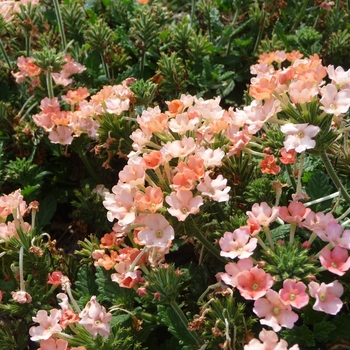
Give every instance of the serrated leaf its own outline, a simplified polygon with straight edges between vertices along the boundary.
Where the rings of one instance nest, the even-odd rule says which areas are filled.
[[[322,172],[315,172],[311,177],[308,182],[306,190],[307,194],[310,196],[310,200],[313,200],[321,198],[330,194],[333,192],[333,188],[329,183],[329,178],[327,174]],[[331,200],[329,200],[316,205],[314,209],[314,207],[311,208],[315,211],[321,211],[326,209],[330,207]]]
[[[335,325],[334,325],[327,321],[322,321],[320,322],[315,324],[313,328],[316,341],[320,342],[321,343],[326,343],[332,340],[332,337],[330,337],[330,333],[336,328]]]
[[[98,288],[99,296],[99,301],[106,301],[116,305],[117,304],[122,304],[125,309],[130,303],[133,299],[135,293],[133,289],[121,288],[117,283],[112,281],[110,272],[101,267],[96,267],[96,283]]]
[[[95,277],[91,269],[88,265],[83,265],[78,271],[77,277],[77,281],[75,283],[76,290],[79,294],[80,296],[84,298],[84,303],[86,298],[90,299],[91,296],[96,295],[98,291],[97,286],[95,282]]]
[[[340,315],[336,315],[334,319],[332,320],[332,324],[335,328],[330,332],[329,337],[332,339],[336,339],[338,338],[343,339],[347,339],[349,338],[350,330],[350,315],[348,314],[342,314]]]
[[[270,231],[272,237],[274,241],[276,241],[280,239],[284,240],[288,235],[289,237],[290,229],[290,224],[285,224],[287,225],[282,225]]]
[[[305,325],[303,325],[299,327],[295,326],[291,329],[285,330],[281,332],[281,337],[286,340],[289,344],[301,344],[304,346],[310,347],[315,345],[314,333]]]

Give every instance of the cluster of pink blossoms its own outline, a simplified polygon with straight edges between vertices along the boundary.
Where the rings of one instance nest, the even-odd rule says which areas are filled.
[[[106,312],[105,308],[96,301],[96,296],[92,296],[90,300],[86,305],[84,309],[77,314],[71,307],[68,300],[68,296],[64,293],[60,293],[56,296],[63,301],[59,304],[62,309],[52,309],[49,315],[46,310],[39,310],[33,320],[34,322],[39,323],[39,325],[31,327],[29,331],[32,341],[40,341],[41,349],[68,349],[68,342],[64,340],[64,335],[62,332],[68,327],[72,325],[81,325],[90,333],[91,333],[94,339],[99,335],[105,338],[108,338],[110,334],[110,323],[112,316],[112,314]],[[86,348],[81,346],[77,348],[72,348],[69,350],[83,350]]]
[[[20,12],[20,6],[21,4],[25,6],[29,4],[30,3],[33,7],[33,5],[37,5],[39,4],[39,0],[21,0],[17,1],[13,0],[7,0],[5,1],[1,1],[0,4],[0,15],[7,21],[11,21],[15,13]]]
[[[313,309],[328,314],[335,315],[341,310],[343,303],[340,298],[344,289],[340,282],[336,280],[328,284],[311,281],[308,285],[308,294],[307,287],[303,281],[288,279],[284,280],[282,289],[278,291],[273,290],[275,278],[263,270],[264,263],[255,264],[252,257],[259,238],[263,249],[268,249],[259,237],[263,229],[268,234],[268,226],[278,218],[287,224],[296,225],[312,231],[309,241],[303,243],[304,248],[309,249],[312,243],[317,236],[328,245],[320,252],[319,259],[322,267],[332,273],[341,276],[350,268],[350,259],[349,255],[350,243],[350,230],[345,230],[337,221],[332,214],[316,213],[305,207],[303,203],[293,201],[286,207],[269,207],[265,202],[253,205],[252,210],[247,212],[248,217],[247,225],[239,228],[232,232],[226,232],[220,240],[221,256],[233,259],[238,258],[238,262],[229,262],[225,267],[225,273],[217,273],[217,279],[226,285],[236,288],[246,300],[255,300],[253,311],[260,319],[261,324],[269,326],[277,333],[282,327],[292,328],[298,319],[298,314],[292,309],[301,309],[309,303],[310,297],[314,298]]]
[[[70,106],[70,110],[62,109],[60,100],[56,96],[52,99],[44,98],[41,102],[40,106],[41,112],[33,116],[33,121],[39,126],[49,133],[49,138],[52,143],[58,143],[62,145],[68,145],[72,143],[74,137],[79,137],[83,132],[92,138],[96,138],[97,129],[100,125],[98,121],[100,115],[104,113],[108,113],[120,115],[124,111],[128,110],[133,99],[133,95],[128,85],[132,80],[128,79],[119,85],[109,86],[104,86],[99,92],[87,99],[90,95],[87,88],[80,87],[75,90],[68,90],[66,94],[60,97],[65,104]]]

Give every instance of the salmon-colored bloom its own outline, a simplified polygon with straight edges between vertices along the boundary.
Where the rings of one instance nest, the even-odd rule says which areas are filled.
[[[178,114],[182,113],[184,110],[185,105],[184,104],[181,100],[175,99],[177,100],[173,100],[170,102],[168,101],[166,102],[168,106],[168,110],[166,113],[169,117],[173,117]]]
[[[306,290],[306,286],[303,282],[299,282],[295,280],[290,279],[286,279],[283,283],[283,287],[279,292],[280,297],[283,302],[292,306],[299,309],[307,305],[309,301],[309,297],[305,291]]]
[[[149,212],[154,213],[163,207],[163,194],[162,190],[158,187],[153,187],[149,186],[145,188],[145,193],[139,192],[138,191],[135,195],[135,200],[138,211],[139,210],[142,212]]]
[[[260,165],[262,173],[276,175],[280,173],[281,169],[281,167],[277,165],[274,155],[266,155],[264,159],[260,162]]]
[[[332,251],[328,247],[324,247],[319,258],[322,266],[331,272],[337,275],[342,276],[349,270],[350,266],[350,259],[349,255],[348,250],[337,245]]]
[[[269,99],[272,95],[272,94],[277,87],[278,85],[278,81],[276,76],[275,76],[270,77],[253,78],[251,86],[250,84],[249,94],[254,98],[257,100]]]
[[[254,264],[252,260],[249,258],[243,258],[245,259],[240,259],[237,263],[231,262],[225,265],[225,273],[217,273],[216,277],[218,281],[223,281],[224,283],[233,287],[236,287],[238,282],[237,283],[237,278],[242,271],[248,271],[252,269]]]
[[[61,285],[61,277],[63,276],[62,272],[58,271],[54,271],[51,275],[49,272],[48,277],[48,284],[53,284],[51,285],[57,286]]]
[[[24,291],[16,291],[18,292],[13,291],[12,290],[11,295],[14,301],[21,304],[30,303],[32,302],[32,298],[30,294]]]
[[[85,87],[80,87],[76,90],[69,90],[66,95],[62,95],[62,100],[63,100],[68,104],[73,105],[80,102],[86,98],[90,95],[87,88]]]
[[[253,267],[248,271],[242,271],[237,277],[237,288],[242,296],[246,299],[251,300],[256,300],[264,296],[269,289],[273,284],[273,279],[270,274],[266,273],[264,270],[257,267]]]
[[[151,152],[143,155],[143,158],[141,162],[145,169],[155,169],[159,167],[162,163],[162,153],[159,151],[153,151]]]
[[[303,203],[299,202],[292,201],[288,206],[288,207],[284,206],[279,208],[279,217],[284,221],[288,223],[301,223],[305,218],[311,211],[311,209],[310,208],[306,208]]]
[[[62,339],[58,339],[50,338],[49,339],[43,340],[41,341],[39,350],[64,350],[68,349],[68,342]]]
[[[281,156],[279,159],[280,162],[284,164],[293,164],[295,160],[295,153],[296,153],[294,149],[291,149],[287,152],[285,148],[284,147],[280,150]]]

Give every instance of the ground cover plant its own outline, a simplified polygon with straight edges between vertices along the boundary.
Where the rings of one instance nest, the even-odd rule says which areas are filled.
[[[171,1],[111,0],[67,1],[0,1],[0,259],[0,349],[10,349],[231,349],[334,349],[349,345],[350,192],[349,125],[350,89],[349,2],[230,0]]]

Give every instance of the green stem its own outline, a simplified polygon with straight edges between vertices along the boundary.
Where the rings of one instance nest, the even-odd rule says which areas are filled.
[[[26,54],[28,58],[30,56],[31,46],[31,35],[30,37],[29,32],[25,37],[25,38]]]
[[[232,34],[229,38],[229,39],[226,51],[226,56],[228,56],[230,52],[231,48],[232,38],[233,40],[233,36]],[[230,26],[233,28],[236,23],[238,17],[238,13],[239,13],[237,9],[234,14],[234,16],[232,22]]]
[[[22,245],[19,252],[19,264],[20,282],[20,289],[21,291],[25,291],[24,277],[23,266],[23,261],[24,249]]]
[[[196,1],[195,0],[191,0],[191,10],[190,25],[192,27],[194,20],[195,11],[196,3],[195,5]]]
[[[144,71],[145,62],[146,56],[146,51],[143,51],[141,58],[140,65],[140,69],[141,79],[143,79]]]
[[[92,178],[97,184],[101,182],[87,158],[86,155],[80,147],[78,148],[80,149],[75,149],[75,150],[78,154],[80,158],[83,162],[88,172]]]
[[[101,61],[104,72],[107,78],[110,79],[109,70],[104,58],[103,53],[100,53]]]
[[[6,51],[4,47],[1,38],[0,40],[0,50],[2,54],[3,58],[4,58],[10,70],[11,68],[12,70],[12,66]]]
[[[297,226],[296,222],[292,222],[290,226],[290,238],[289,243],[292,244],[293,244],[295,236],[296,226]]]
[[[197,345],[201,345],[203,343],[202,341],[197,334],[190,331],[189,332],[188,325],[188,321],[186,317],[177,303],[174,300],[170,302],[170,306],[171,306],[173,310],[176,314],[178,318],[181,322],[183,326],[183,328],[187,331],[189,335]]]
[[[320,153],[320,157],[329,175],[337,188],[346,201],[350,204],[350,196],[347,191],[345,187],[343,185],[335,171],[325,150],[324,150]]]
[[[294,191],[296,191],[296,187],[297,187],[290,164],[287,164],[286,167],[289,177],[290,180],[293,187]]]
[[[268,226],[264,226],[263,228],[267,239],[269,243],[271,250],[274,251],[274,242],[273,242],[269,227]]]
[[[218,250],[213,246],[213,244],[208,241],[202,233],[198,230],[196,233],[195,237],[203,244],[205,248],[219,260],[225,263],[226,261],[220,254]]]
[[[59,4],[58,1],[59,0],[53,0],[53,2],[57,19],[58,23],[58,25],[61,37],[63,51],[65,51],[67,46],[65,34],[63,22]]]
[[[54,94],[52,80],[51,71],[50,67],[49,67],[46,73],[46,78],[47,88],[48,96],[51,100],[52,99],[54,98]]]

